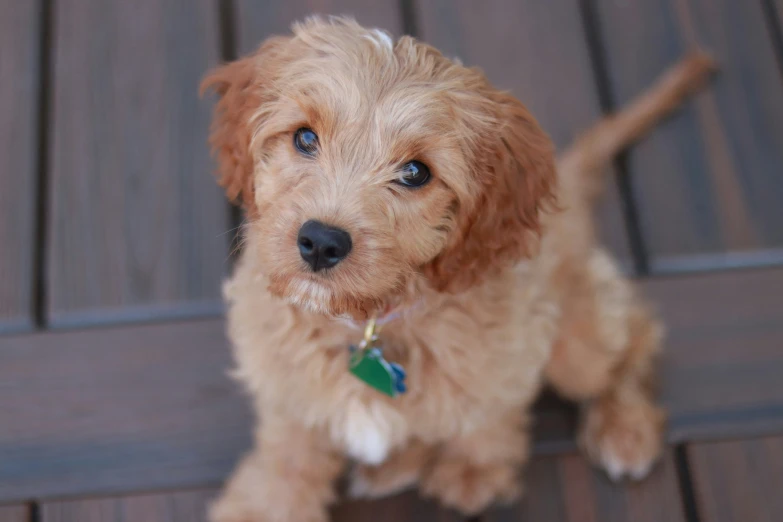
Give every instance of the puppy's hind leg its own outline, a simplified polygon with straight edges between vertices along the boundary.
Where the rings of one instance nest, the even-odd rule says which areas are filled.
[[[561,283],[569,287],[559,337],[554,345],[551,359],[546,369],[547,378],[561,395],[580,403],[582,415],[579,438],[580,445],[590,459],[615,479],[626,477],[641,480],[648,472],[662,451],[665,414],[655,401],[653,375],[663,330],[649,310],[637,301],[630,283],[619,274],[608,255],[597,251],[586,266],[575,265],[562,273]]]
[[[580,442],[589,457],[615,478],[626,476],[639,479],[646,474],[660,453],[663,439],[664,413],[654,402],[652,384],[653,361],[659,348],[662,329],[649,311],[635,300],[630,284],[621,276],[608,256],[594,248],[592,204],[604,185],[600,175],[605,165],[624,148],[639,139],[663,118],[672,112],[690,95],[704,85],[716,68],[711,58],[702,53],[694,53],[664,73],[656,83],[616,114],[602,120],[586,132],[557,159],[561,185],[560,202],[569,211],[552,220],[553,235],[569,241],[553,242],[551,248],[558,250],[563,264],[555,271],[552,284],[560,287],[559,295],[563,296],[563,312],[559,338],[554,344],[551,360],[546,371],[549,380],[562,395],[581,402],[583,413]],[[589,259],[587,263],[581,262],[585,254]]]

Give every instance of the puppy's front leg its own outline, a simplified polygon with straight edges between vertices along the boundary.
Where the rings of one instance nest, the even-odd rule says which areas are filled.
[[[334,500],[333,483],[343,468],[343,458],[330,447],[329,442],[312,431],[290,421],[265,417],[257,436],[257,445],[240,463],[221,496],[212,507],[210,513],[212,522],[324,522],[328,520],[327,505]]]
[[[516,499],[521,491],[519,475],[522,465],[527,461],[529,449],[526,415],[520,406],[519,411],[511,412],[501,419],[487,424],[471,434],[453,439],[444,444],[433,466],[422,480],[422,493],[436,497],[446,506],[458,509],[465,515],[476,515],[495,502],[507,503]]]

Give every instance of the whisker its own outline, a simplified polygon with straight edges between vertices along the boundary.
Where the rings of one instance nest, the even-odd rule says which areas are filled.
[[[247,224],[247,223],[246,219],[243,219],[239,224],[238,226],[228,229],[225,231],[218,234],[217,237],[221,237],[232,232],[234,232],[242,228],[243,226]]]

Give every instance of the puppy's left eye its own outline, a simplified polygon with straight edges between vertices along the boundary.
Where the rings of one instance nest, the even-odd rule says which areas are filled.
[[[294,144],[297,150],[304,155],[313,156],[316,154],[318,147],[318,136],[311,129],[303,127],[297,130],[294,135]]]
[[[415,188],[423,186],[430,180],[431,176],[429,168],[424,164],[418,161],[412,161],[405,164],[400,170],[400,176],[394,181],[397,183],[408,187]]]

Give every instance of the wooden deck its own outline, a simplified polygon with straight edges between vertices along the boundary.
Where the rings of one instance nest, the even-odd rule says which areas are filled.
[[[225,374],[230,360],[221,317],[220,280],[231,269],[231,245],[237,218],[212,180],[206,138],[212,100],[199,101],[195,90],[208,67],[254,48],[261,40],[311,12],[353,14],[362,22],[418,36],[470,64],[481,66],[495,82],[522,98],[561,147],[597,118],[630,99],[689,48],[700,46],[715,54],[723,70],[712,87],[616,161],[609,174],[613,182],[600,214],[605,241],[659,308],[669,327],[661,392],[671,414],[668,450],[651,478],[640,484],[615,486],[589,467],[573,447],[574,410],[554,397],[544,396],[537,409],[536,455],[527,473],[527,500],[483,515],[482,522],[561,521],[774,522],[783,514],[783,216],[783,0],[671,0],[628,2],[613,0],[231,0],[0,0],[0,522],[110,521],[185,522],[204,520],[204,507],[250,441],[249,409]],[[334,508],[335,521],[458,521],[460,517],[408,493],[378,502],[344,502]]]

